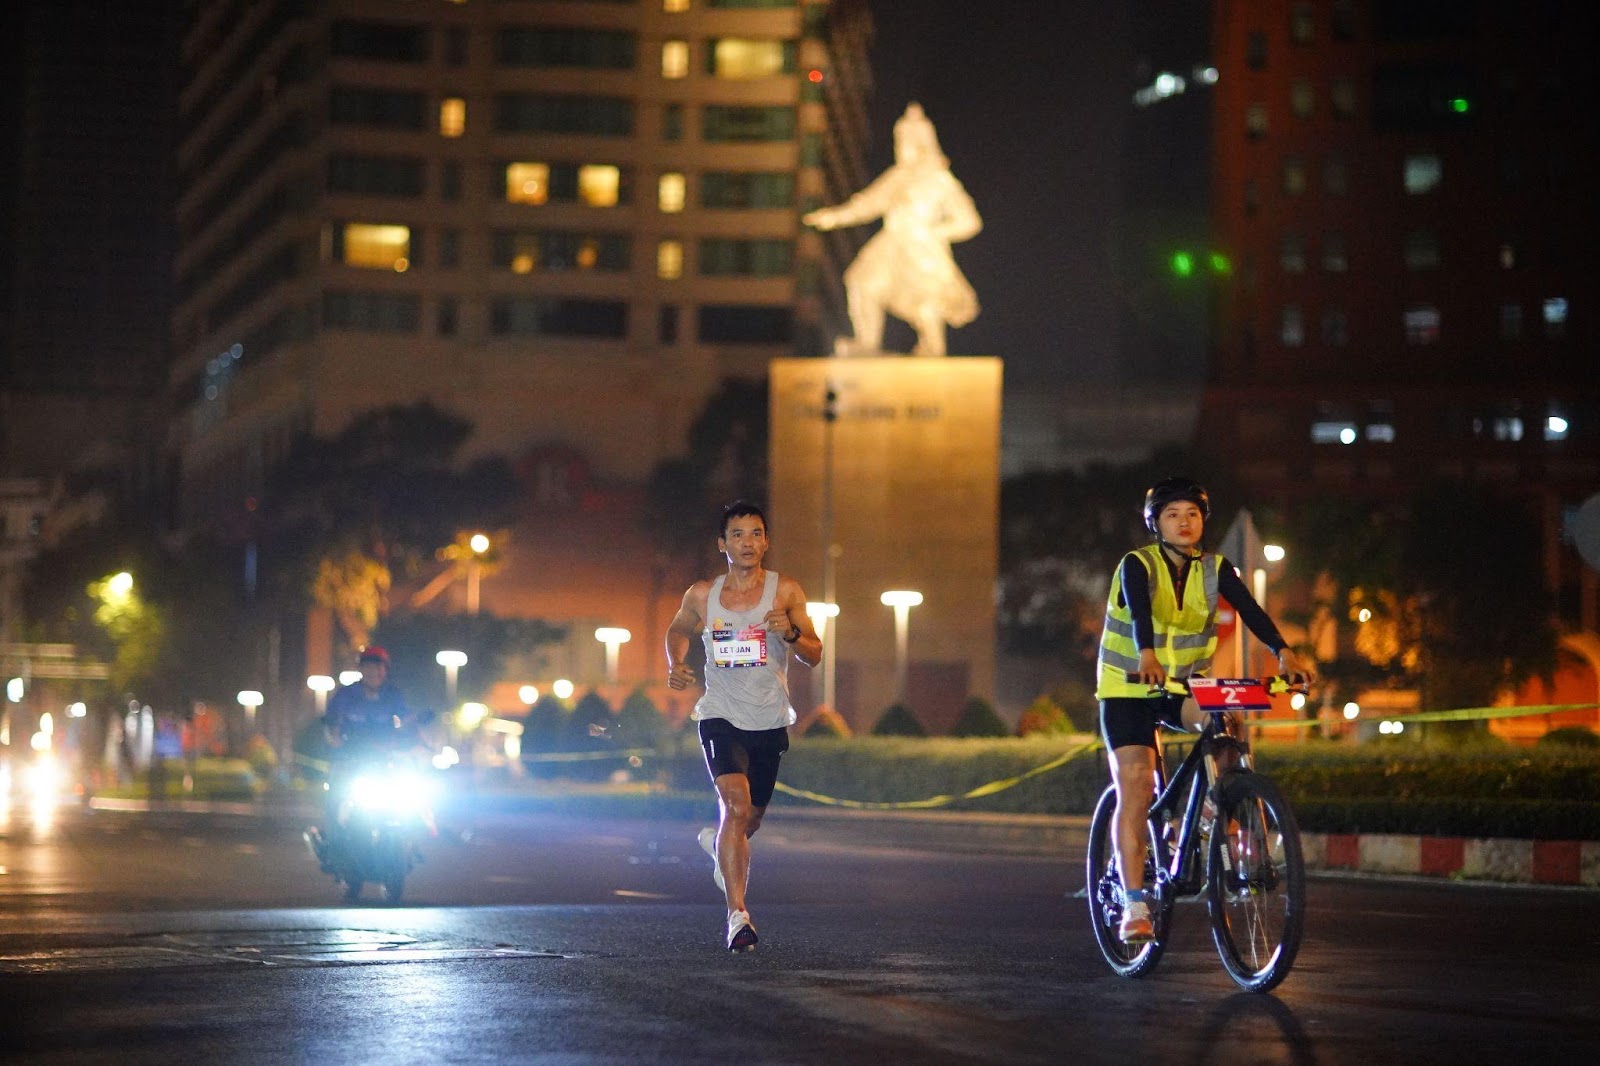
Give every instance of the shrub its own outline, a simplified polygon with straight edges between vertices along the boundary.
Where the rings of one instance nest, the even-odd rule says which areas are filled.
[[[1550,730],[1538,739],[1537,745],[1551,747],[1600,748],[1600,735],[1586,727],[1573,725],[1569,725]]]
[[[1048,735],[1072,732],[1072,724],[1064,710],[1047,695],[1041,695],[1025,710],[1018,722],[1017,735],[1024,737],[1041,734]]]
[[[966,701],[961,714],[949,733],[953,737],[1003,737],[1009,734],[1008,728],[989,702],[974,695]]]
[[[1093,685],[1069,680],[1058,685],[1048,693],[1053,702],[1064,711],[1074,731],[1086,733],[1097,733],[1099,729],[1098,703]]]
[[[269,781],[274,777],[278,764],[277,754],[265,737],[258,734],[251,737],[246,748],[245,758],[254,774],[263,781]]]
[[[641,747],[655,748],[660,745],[666,731],[666,723],[658,708],[643,689],[635,689],[627,698],[616,717],[615,726],[618,742],[629,748]]]
[[[904,704],[896,703],[889,706],[878,719],[872,730],[873,734],[879,736],[924,737],[928,734],[923,725]]]

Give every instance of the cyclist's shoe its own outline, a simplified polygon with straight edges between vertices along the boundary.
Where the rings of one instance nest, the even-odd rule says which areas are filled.
[[[730,952],[754,952],[758,939],[755,928],[747,911],[740,910],[729,913],[727,932],[727,947]]]
[[[1125,943],[1133,944],[1147,942],[1154,939],[1154,928],[1148,904],[1142,901],[1127,903],[1122,915],[1119,928],[1119,938]]]
[[[701,848],[710,856],[713,866],[713,878],[718,891],[726,891],[724,878],[720,869],[716,848],[717,829],[708,826],[701,829],[698,835],[698,842]]]

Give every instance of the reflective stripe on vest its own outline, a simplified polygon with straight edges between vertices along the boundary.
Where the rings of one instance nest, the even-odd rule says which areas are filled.
[[[1192,565],[1200,570],[1201,581],[1186,581],[1183,605],[1178,604],[1171,570],[1162,559],[1159,543],[1130,553],[1145,567],[1150,580],[1152,617],[1158,660],[1170,675],[1179,679],[1202,673],[1210,667],[1217,646],[1216,617],[1221,556],[1205,553]],[[1127,680],[1126,674],[1139,670],[1139,651],[1136,643],[1131,610],[1122,603],[1121,565],[1113,575],[1099,654],[1099,681],[1096,695],[1098,699],[1125,697],[1145,698],[1151,695],[1146,686]]]

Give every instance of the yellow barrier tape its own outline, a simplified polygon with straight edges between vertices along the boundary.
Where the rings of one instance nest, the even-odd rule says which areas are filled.
[[[986,783],[960,794],[945,794],[912,801],[864,801],[844,799],[796,788],[777,781],[776,789],[790,795],[828,805],[867,810],[928,809],[945,806],[960,800],[987,796],[1012,788],[1029,778],[1054,770],[1080,756],[1101,747],[1099,739],[1079,746],[1045,763],[1015,776]]]

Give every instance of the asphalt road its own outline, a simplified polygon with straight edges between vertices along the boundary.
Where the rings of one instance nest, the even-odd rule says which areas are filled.
[[[1600,893],[1344,879],[1313,881],[1307,939],[1293,975],[1270,997],[1236,992],[1215,959],[1201,905],[1182,905],[1178,940],[1152,978],[1134,982],[1113,977],[1094,949],[1083,901],[1066,896],[1080,881],[1081,842],[1071,828],[774,813],[756,840],[751,905],[763,941],[751,957],[721,950],[722,906],[690,824],[522,815],[472,816],[429,845],[429,862],[409,881],[407,905],[344,908],[299,841],[300,816],[62,811],[42,822],[17,809],[0,827],[0,1058],[46,1063],[240,1062],[859,1063],[1501,1063],[1523,1057],[1590,1062],[1600,1047],[1594,959],[1600,956]]]

